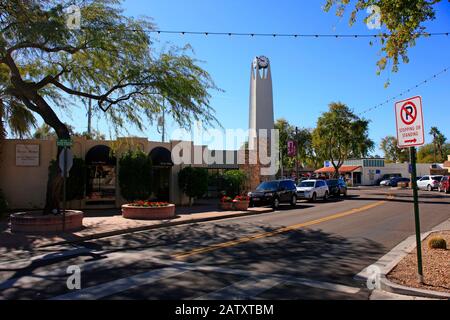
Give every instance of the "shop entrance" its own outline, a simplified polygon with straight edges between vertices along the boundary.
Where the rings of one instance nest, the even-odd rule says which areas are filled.
[[[167,149],[163,147],[157,147],[152,149],[149,155],[152,161],[152,195],[155,200],[160,201],[170,201],[170,182],[171,174],[173,163],[171,157],[171,152]]]
[[[111,150],[108,146],[102,145],[98,145],[91,148],[86,155],[85,159],[87,167],[86,205],[115,206],[116,194],[116,158],[111,155]]]

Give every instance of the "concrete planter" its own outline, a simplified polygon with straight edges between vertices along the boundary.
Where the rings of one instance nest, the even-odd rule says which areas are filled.
[[[233,202],[221,202],[220,205],[220,209],[230,211],[228,210],[233,210]]]
[[[11,232],[16,233],[43,233],[62,232],[63,228],[63,215],[44,215],[40,212],[19,212],[10,215],[11,228]],[[67,210],[65,217],[65,231],[74,231],[82,229],[84,223],[82,223],[84,215],[82,211],[71,210]]]
[[[249,201],[245,201],[233,200],[233,204],[235,209],[239,211],[248,211]]]
[[[175,204],[169,204],[168,206],[156,207],[145,207],[133,206],[128,204],[124,204],[121,208],[122,208],[122,217],[129,219],[152,220],[171,219],[175,217]]]

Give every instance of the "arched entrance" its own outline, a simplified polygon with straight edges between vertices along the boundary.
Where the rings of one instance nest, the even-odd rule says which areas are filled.
[[[91,148],[86,155],[85,160],[87,167],[86,205],[104,205],[108,206],[110,205],[115,206],[116,194],[116,158],[111,155],[111,150],[108,146],[102,145],[98,145]]]
[[[170,201],[170,186],[171,168],[173,164],[171,156],[171,152],[167,149],[163,147],[157,147],[152,149],[149,155],[152,161],[152,189],[154,197],[159,201]]]

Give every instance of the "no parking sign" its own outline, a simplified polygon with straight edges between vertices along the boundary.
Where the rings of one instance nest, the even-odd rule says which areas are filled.
[[[408,99],[396,102],[395,105],[396,122],[397,134],[398,147],[403,148],[424,145],[424,128],[423,124],[422,101],[421,96],[417,96]]]

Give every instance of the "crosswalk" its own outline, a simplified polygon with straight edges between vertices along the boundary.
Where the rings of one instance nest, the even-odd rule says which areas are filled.
[[[346,285],[280,274],[263,273],[258,271],[244,270],[225,266],[207,265],[178,261],[150,254],[146,251],[118,252],[111,253],[101,259],[89,261],[81,264],[82,278],[92,273],[107,273],[109,267],[113,265],[117,268],[124,268],[137,262],[143,262],[148,263],[149,267],[147,271],[136,273],[131,271],[113,279],[102,280],[97,283],[91,281],[89,286],[71,290],[62,288],[56,295],[44,298],[52,300],[86,300],[106,299],[115,295],[144,287],[148,285],[181,277],[193,272],[208,275],[213,275],[219,279],[226,275],[235,276],[237,280],[218,288],[212,287],[205,293],[201,292],[197,295],[186,297],[184,299],[211,300],[225,299],[229,300],[244,299],[258,299],[259,295],[273,288],[287,284],[336,292],[343,294],[352,295],[358,294],[362,289]],[[11,297],[11,292],[18,292],[12,297],[20,299],[20,290],[38,288],[43,282],[50,286],[55,281],[60,287],[67,277],[66,269],[56,266],[46,270],[11,278],[0,283],[0,299],[6,299]],[[73,256],[69,252],[67,256]],[[9,295],[3,295],[6,291]]]

